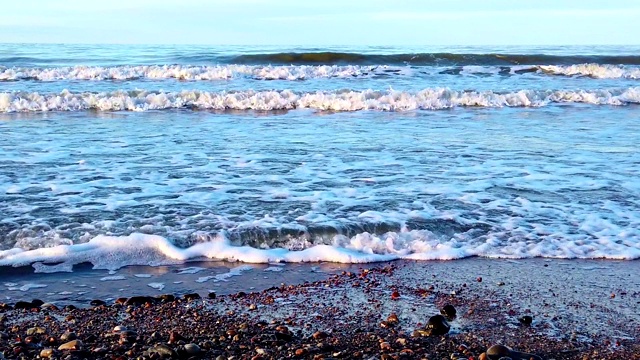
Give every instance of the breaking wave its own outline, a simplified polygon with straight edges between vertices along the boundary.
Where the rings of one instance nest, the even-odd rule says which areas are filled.
[[[334,78],[365,77],[377,75],[391,75],[409,71],[407,67],[349,65],[345,66],[305,66],[266,66],[232,65],[201,66],[189,65],[142,65],[140,66],[116,66],[112,67],[92,66],[81,66],[42,68],[18,67],[6,68],[0,67],[0,81],[36,80],[41,81],[74,80],[120,80],[153,79],[204,80],[225,80],[237,77],[248,77],[260,80],[302,80],[310,78]]]
[[[354,64],[362,65],[379,64],[399,65],[403,64],[444,66],[459,65],[509,65],[534,64],[567,65],[585,63],[630,65],[640,65],[640,56],[633,55],[565,55],[529,54],[474,54],[440,53],[390,54],[372,54],[333,52],[291,52],[289,53],[255,54],[248,54],[226,57],[221,60],[227,63],[244,64]]]
[[[640,103],[640,86],[622,89],[578,90],[521,90],[516,92],[474,91],[458,91],[445,88],[431,88],[416,92],[397,91],[393,90],[381,91],[368,90],[362,91],[295,92],[290,90],[274,91],[209,92],[205,91],[156,92],[143,90],[103,92],[99,93],[62,91],[61,93],[42,94],[35,92],[24,92],[0,93],[0,112],[82,111],[87,110],[110,111],[139,111],[173,109],[210,110],[255,110],[262,111],[304,109],[310,109],[324,111],[357,111],[366,110],[389,111],[430,110],[446,109],[458,107],[540,107],[558,103],[581,103],[597,105],[624,105]]]
[[[156,80],[171,79],[195,81],[230,80],[236,78],[248,78],[258,80],[281,80],[296,81],[309,79],[352,78],[364,78],[398,76],[413,76],[441,74],[450,75],[474,75],[481,74],[518,75],[532,73],[544,75],[571,76],[581,76],[599,79],[640,79],[640,68],[635,66],[612,65],[591,63],[568,65],[519,65],[503,66],[475,65],[432,67],[422,67],[383,65],[217,65],[206,66],[192,65],[162,65],[86,66],[48,67],[0,67],[0,81],[42,81],[85,80],[100,81],[109,80],[118,81],[143,79]]]

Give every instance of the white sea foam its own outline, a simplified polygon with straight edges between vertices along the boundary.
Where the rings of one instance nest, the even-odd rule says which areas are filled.
[[[72,80],[126,80],[149,79],[174,79],[195,81],[202,80],[225,80],[240,77],[248,77],[261,80],[300,80],[318,78],[336,78],[369,77],[379,74],[412,74],[409,67],[347,65],[343,66],[331,65],[310,66],[305,65],[293,66],[267,66],[233,65],[200,66],[188,65],[146,65],[144,66],[116,66],[112,67],[90,66],[56,67],[52,68],[6,67],[0,67],[0,81],[32,80],[47,81]]]
[[[154,282],[152,283],[147,284],[147,285],[152,288],[160,291],[164,289],[165,288],[165,284],[163,283]]]
[[[390,111],[429,110],[445,109],[457,107],[540,107],[555,103],[582,103],[598,105],[623,105],[631,103],[640,103],[640,87],[632,87],[623,89],[581,90],[525,90],[504,93],[489,91],[482,92],[470,91],[459,91],[443,88],[426,89],[418,92],[389,91],[351,91],[300,93],[287,90],[283,91],[248,91],[215,93],[205,91],[151,92],[142,90],[130,91],[118,91],[106,93],[74,93],[66,90],[58,94],[45,94],[20,92],[8,93],[0,93],[0,112],[79,111],[93,109],[103,111],[140,111],[189,108],[208,110],[256,110],[260,111],[302,109],[310,109],[326,111],[352,111],[367,110]]]
[[[543,65],[538,67],[545,73],[553,75],[576,76],[584,76],[602,79],[615,79],[619,78],[632,79],[640,79],[640,68],[619,65],[599,64],[592,63],[590,64],[579,64],[563,66],[557,65]]]
[[[207,66],[189,65],[130,65],[106,67],[102,66],[77,66],[44,68],[40,67],[0,67],[0,81],[34,80],[47,82],[77,80],[103,81],[107,80],[118,81],[146,79],[151,80],[173,79],[191,81],[204,81],[227,80],[238,78],[248,78],[258,80],[281,80],[294,81],[310,79],[335,78],[369,78],[379,76],[415,76],[416,70],[424,74],[447,73],[453,70],[462,75],[490,74],[495,75],[505,71],[505,66],[467,65],[459,68],[392,66],[382,65],[372,66],[350,65],[298,65],[282,66],[260,65],[232,65]],[[636,66],[588,63],[570,65],[519,65],[507,67],[508,73],[513,76],[521,72],[536,72],[543,74],[570,76],[586,76],[596,78],[617,78],[640,79],[640,68]]]
[[[466,242],[453,238],[445,242],[434,238],[429,231],[419,230],[400,232],[391,232],[381,235],[363,233],[350,238],[337,235],[333,245],[319,245],[298,251],[282,249],[259,249],[246,246],[231,246],[227,240],[220,238],[212,242],[200,243],[184,249],[176,247],[168,240],[160,236],[141,234],[117,237],[99,236],[84,244],[14,252],[10,255],[0,254],[0,266],[17,266],[40,261],[62,261],[68,264],[87,262],[93,263],[96,268],[116,269],[128,265],[157,264],[159,254],[169,262],[182,262],[201,257],[218,260],[238,261],[250,263],[294,262],[316,262],[361,263],[387,261],[397,259],[430,260],[449,260],[475,256],[516,259],[542,256],[554,258],[602,258],[632,260],[640,258],[640,244],[633,241],[619,241],[625,238],[624,234],[613,237],[609,236],[616,231],[611,225],[594,218],[591,230],[600,232],[602,236],[589,242],[579,235],[573,240],[550,234],[537,242],[529,242],[524,238],[520,241],[505,243],[496,237],[491,237],[481,242]],[[252,269],[252,266],[238,266],[227,273],[201,277],[196,281],[203,282],[211,280],[222,281]],[[124,280],[125,276],[107,276],[99,280],[106,281]],[[635,239],[639,234],[629,234],[628,239]]]

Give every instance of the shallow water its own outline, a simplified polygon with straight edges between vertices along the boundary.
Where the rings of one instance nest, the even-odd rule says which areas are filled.
[[[640,257],[640,161],[636,145],[640,139],[638,71],[633,48],[377,49],[286,49],[158,47],[127,47],[101,48],[1,45],[11,56],[0,61],[0,265],[35,265],[38,272],[68,270],[73,263],[90,262],[100,268],[115,269],[128,264],[157,265],[203,257],[253,262],[300,261],[368,262],[395,259],[452,259],[473,256],[522,258],[533,257],[634,259]],[[446,59],[420,62],[399,54],[418,54],[423,58]],[[289,55],[290,53],[333,51],[332,55]],[[38,262],[63,262],[52,268]]]

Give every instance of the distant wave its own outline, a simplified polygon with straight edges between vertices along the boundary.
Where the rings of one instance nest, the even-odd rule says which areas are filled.
[[[298,53],[249,54],[224,57],[220,59],[225,63],[244,64],[343,64],[366,65],[380,64],[395,65],[409,64],[414,65],[452,66],[477,65],[531,65],[535,64],[568,65],[586,63],[628,65],[640,65],[640,56],[632,55],[575,55],[571,56],[561,55],[531,54],[472,54],[438,53],[394,54],[383,55],[334,52],[320,52]]]
[[[0,81],[36,80],[41,81],[72,80],[129,80],[145,78],[150,79],[209,80],[225,80],[240,76],[249,77],[262,80],[302,80],[310,78],[333,78],[387,76],[409,72],[408,67],[380,66],[365,66],[353,65],[339,66],[335,65],[307,66],[267,66],[233,65],[200,66],[192,65],[148,65],[146,66],[116,66],[112,67],[92,66],[81,66],[42,68],[18,67],[4,68],[0,66]]]
[[[418,77],[422,75],[442,74],[447,75],[489,75],[512,76],[533,73],[544,75],[569,76],[581,76],[599,79],[640,79],[640,67],[619,65],[603,65],[591,63],[564,66],[555,65],[480,66],[476,65],[437,67],[425,67],[378,65],[227,65],[200,66],[196,65],[163,65],[115,66],[111,67],[97,66],[41,67],[0,67],[0,81],[63,81],[67,80],[116,81],[143,79],[157,80],[170,79],[197,81],[230,80],[236,78],[249,78],[257,80],[279,80],[296,81],[310,79],[333,78],[375,78],[395,76]]]
[[[640,103],[640,86],[623,89],[582,90],[525,90],[504,93],[491,91],[480,92],[472,91],[457,91],[444,88],[431,88],[417,92],[389,91],[349,91],[317,92],[299,93],[288,90],[280,91],[250,91],[228,92],[189,91],[171,92],[155,92],[142,90],[105,92],[101,93],[64,91],[60,93],[44,94],[29,92],[0,93],[0,112],[82,111],[87,110],[112,111],[139,111],[173,109],[212,110],[255,110],[262,111],[304,109],[313,109],[323,111],[356,111],[367,110],[390,111],[432,110],[460,107],[539,107],[557,103],[582,103],[598,105],[623,105]]]
[[[319,52],[283,52],[229,55],[216,52],[195,54],[191,53],[160,54],[155,60],[161,63],[211,65],[333,65],[383,65],[444,66],[464,66],[468,65],[489,66],[534,65],[539,64],[568,66],[569,65],[589,63],[602,65],[606,64],[615,65],[640,65],[640,55],[566,55],[532,54],[470,53],[414,53],[392,54],[376,54],[370,53],[318,51]],[[8,56],[4,57],[0,55],[0,64],[7,66],[44,66],[56,64],[72,65],[77,64],[97,64],[125,65],[127,60],[123,58],[84,58]],[[141,59],[133,59],[131,65],[153,65],[151,57]]]

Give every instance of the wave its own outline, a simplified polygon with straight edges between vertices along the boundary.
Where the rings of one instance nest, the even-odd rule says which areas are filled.
[[[507,246],[496,246],[490,241],[474,244],[463,245],[454,238],[448,241],[435,238],[427,231],[390,232],[382,235],[363,233],[352,237],[336,236],[331,244],[316,245],[299,250],[290,250],[283,248],[263,249],[246,246],[233,246],[224,236],[216,235],[203,242],[184,248],[177,247],[171,241],[161,236],[136,233],[125,236],[110,236],[100,235],[85,243],[26,250],[18,248],[0,251],[0,266],[21,266],[33,264],[37,272],[70,271],[73,265],[88,262],[92,263],[95,268],[115,270],[128,265],[157,265],[186,262],[190,260],[204,258],[255,263],[290,262],[313,262],[360,263],[386,261],[398,259],[427,260],[450,260],[476,256],[495,258],[524,258],[539,257],[562,258],[599,258],[631,260],[640,258],[640,249],[636,246],[596,242],[566,242],[548,241],[532,247],[525,242],[515,242]]]
[[[24,92],[0,93],[0,112],[82,111],[87,110],[110,111],[140,111],[174,109],[209,110],[254,110],[263,111],[305,109],[325,111],[356,111],[367,110],[390,111],[434,110],[462,107],[539,107],[561,103],[581,103],[597,105],[624,105],[640,103],[640,86],[623,89],[582,90],[525,90],[504,93],[491,91],[458,91],[445,88],[431,88],[416,92],[397,91],[393,90],[381,91],[368,90],[364,91],[345,91],[299,93],[288,90],[276,91],[209,92],[205,91],[156,92],[142,90],[105,92],[98,93],[88,92],[80,92],[76,93],[66,90],[60,93],[42,94],[35,92]]]
[[[122,81],[126,80],[149,79],[153,80],[172,79],[194,81],[229,80],[235,78],[249,78],[257,80],[284,80],[295,81],[322,78],[364,78],[398,76],[413,76],[422,74],[473,75],[481,74],[506,75],[518,75],[532,73],[565,76],[583,76],[602,79],[624,78],[629,79],[640,79],[640,68],[620,65],[604,65],[590,63],[565,66],[555,65],[478,66],[474,65],[427,68],[421,67],[378,65],[282,65],[278,66],[246,65],[221,65],[209,66],[187,65],[145,65],[135,66],[129,65],[108,67],[98,66],[76,66],[44,68],[40,67],[0,67],[0,81],[26,81],[31,80],[42,81],[81,80],[101,81],[106,80]]]
[[[417,65],[447,66],[482,65],[531,65],[538,64],[561,65],[568,65],[584,63],[630,65],[640,65],[640,56],[634,55],[558,55],[536,54],[500,54],[496,53],[482,54],[434,53],[394,54],[371,54],[336,52],[289,52],[283,53],[246,54],[234,56],[228,56],[220,58],[221,62],[235,64],[295,64],[299,65],[308,64],[339,64],[372,65],[377,64],[400,65],[406,64]]]
[[[0,67],[0,81],[36,80],[41,81],[74,80],[119,80],[152,79],[205,80],[225,80],[242,76],[262,80],[302,80],[312,78],[337,78],[368,77],[378,75],[387,76],[410,72],[407,67],[349,65],[345,66],[328,65],[318,66],[260,66],[238,65],[199,66],[191,65],[147,65],[145,66],[116,66],[112,67],[92,66],[82,66],[41,68],[19,67],[6,68]]]
[[[628,67],[612,65],[604,65],[593,63],[587,64],[579,64],[567,66],[549,65],[542,65],[537,67],[544,73],[552,75],[577,76],[584,76],[601,79],[613,79],[617,78],[634,79],[640,79],[640,68],[634,67]]]

